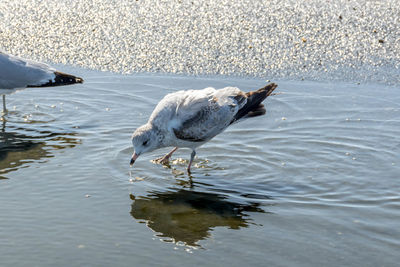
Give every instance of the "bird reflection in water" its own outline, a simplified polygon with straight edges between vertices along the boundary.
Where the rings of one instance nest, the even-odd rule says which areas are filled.
[[[228,200],[225,196],[213,193],[196,192],[191,190],[181,189],[177,191],[157,192],[152,192],[149,196],[136,198],[131,194],[132,201],[131,214],[136,220],[144,220],[149,228],[158,233],[157,235],[162,240],[168,242],[183,243],[188,246],[195,247],[200,247],[196,242],[208,238],[212,229],[216,227],[227,227],[231,229],[238,229],[250,226],[251,220],[246,212],[258,212],[265,213],[258,203],[239,204]]]
[[[80,143],[79,139],[75,137],[76,133],[55,132],[49,131],[37,130],[26,128],[18,127],[14,125],[6,128],[6,122],[3,118],[2,123],[2,128],[0,132],[0,179],[7,179],[4,175],[8,173],[27,166],[31,162],[40,160],[46,158],[54,157],[53,150],[68,148],[73,147]]]

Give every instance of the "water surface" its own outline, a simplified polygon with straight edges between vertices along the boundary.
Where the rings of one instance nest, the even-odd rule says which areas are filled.
[[[382,85],[345,83],[326,83],[277,80],[279,95],[269,97],[266,102],[267,114],[235,125],[199,149],[191,178],[184,172],[191,152],[185,149],[177,151],[169,168],[151,162],[170,149],[163,149],[141,156],[132,169],[128,163],[132,152],[130,137],[133,130],[145,122],[156,104],[165,94],[183,89],[199,89],[209,86],[218,88],[233,85],[246,91],[263,87],[267,81],[260,79],[213,77],[194,77],[167,75],[120,75],[65,67],[67,71],[85,76],[86,84],[52,89],[27,89],[6,98],[11,111],[2,127],[0,153],[0,252],[3,264],[10,266],[109,266],[155,265],[260,266],[322,266],[354,265],[371,266],[396,266],[399,259],[400,238],[399,223],[400,123],[400,88]]]

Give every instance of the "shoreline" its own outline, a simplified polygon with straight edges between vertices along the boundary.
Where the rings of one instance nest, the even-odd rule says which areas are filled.
[[[400,83],[400,44],[397,39],[400,34],[398,15],[400,9],[394,0],[383,3],[366,1],[343,1],[327,2],[319,0],[307,1],[269,1],[232,3],[228,1],[194,3],[190,1],[170,2],[133,1],[82,2],[68,1],[64,3],[47,0],[43,1],[28,0],[23,3],[7,0],[0,2],[0,48],[11,54],[54,64],[70,64],[85,68],[122,73],[157,73],[195,75],[226,75],[230,77],[285,78],[292,80],[371,82],[393,85]]]

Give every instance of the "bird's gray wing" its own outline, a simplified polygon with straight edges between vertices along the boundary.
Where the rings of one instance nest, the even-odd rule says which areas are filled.
[[[228,104],[220,105],[217,98],[215,98],[208,101],[208,105],[202,107],[192,116],[184,120],[179,127],[173,128],[174,133],[177,138],[183,140],[194,142],[203,142],[209,140],[215,136],[220,133],[228,127],[237,111],[237,105],[233,103]]]
[[[202,142],[208,140],[214,131],[215,126],[210,118],[214,115],[212,115],[212,109],[209,107],[205,107],[201,109],[191,117],[184,121],[179,128],[173,128],[174,133],[177,138],[188,141],[197,142]]]
[[[54,79],[55,75],[54,73],[55,69],[52,68],[45,64],[32,61],[3,53],[0,53],[0,88],[6,89],[17,88],[23,88],[29,85],[39,85],[47,82]]]

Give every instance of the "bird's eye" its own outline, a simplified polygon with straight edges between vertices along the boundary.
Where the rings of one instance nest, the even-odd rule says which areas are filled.
[[[143,142],[143,146],[146,146],[148,142],[148,140],[147,140]]]

